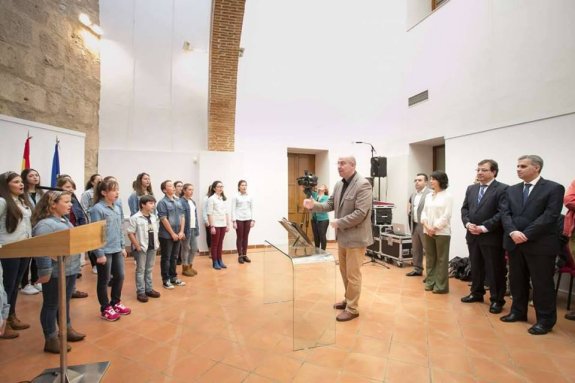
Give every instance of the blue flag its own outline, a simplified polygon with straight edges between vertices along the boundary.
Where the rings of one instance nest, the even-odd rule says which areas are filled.
[[[51,181],[51,187],[56,187],[57,182],[57,178],[60,173],[60,169],[59,150],[59,141],[57,140],[55,147],[53,158],[52,166]]]

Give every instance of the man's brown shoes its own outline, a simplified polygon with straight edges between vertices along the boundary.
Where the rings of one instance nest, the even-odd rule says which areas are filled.
[[[337,321],[342,322],[349,321],[358,317],[360,315],[358,314],[353,314],[347,311],[342,311],[336,318]]]
[[[333,307],[334,309],[341,310],[345,310],[346,306],[346,302],[345,300],[334,304]]]

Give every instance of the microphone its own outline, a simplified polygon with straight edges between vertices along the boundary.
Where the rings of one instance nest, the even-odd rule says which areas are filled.
[[[58,191],[65,191],[61,188],[51,187],[47,186],[43,186],[37,185],[36,188],[39,189],[45,190]]]

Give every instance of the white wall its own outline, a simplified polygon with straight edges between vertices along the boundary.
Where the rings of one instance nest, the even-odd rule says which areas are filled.
[[[0,172],[13,171],[20,173],[21,169],[24,146],[28,133],[33,137],[30,141],[30,161],[31,167],[37,170],[41,177],[41,184],[49,187],[52,169],[52,163],[56,139],[60,141],[59,149],[60,167],[61,174],[69,174],[76,182],[78,196],[84,191],[84,167],[85,133],[78,132],[49,125],[2,115],[0,115],[0,154]]]
[[[406,30],[412,27],[419,22],[432,13],[432,2],[429,0],[407,0],[406,3],[407,8],[406,21]]]
[[[351,146],[352,141],[371,141],[379,151],[378,143],[388,126],[400,124],[402,113],[398,103],[397,90],[402,88],[403,35],[405,31],[405,4],[398,2],[367,1],[352,5],[342,0],[294,1],[272,0],[254,0],[246,3],[241,45],[246,49],[239,63],[236,129],[236,145],[239,150],[252,147],[257,142],[271,143],[280,147],[309,147],[332,150],[340,146],[344,152],[355,152],[368,160],[370,156],[369,148]]]
[[[100,148],[166,151],[184,151],[205,150],[207,146],[207,127],[208,57],[211,0],[196,1],[174,0],[165,1],[145,0],[100,0],[100,20],[104,33],[101,43],[101,84],[100,125]],[[190,52],[183,50],[184,41],[189,41],[194,49]]]
[[[264,207],[266,223],[253,231],[253,244],[269,238],[280,239],[272,222],[287,214],[287,147],[327,151],[330,187],[338,178],[335,163],[339,155],[356,155],[360,174],[369,175],[370,150],[367,145],[354,145],[352,141],[372,142],[380,156],[388,156],[387,200],[397,204],[396,215],[400,223],[416,172],[431,170],[431,151],[425,141],[438,138],[446,140],[447,170],[455,197],[462,198],[465,186],[471,182],[477,160],[491,156],[512,173],[516,156],[530,151],[541,155],[549,164],[542,175],[552,178],[558,157],[567,158],[571,153],[562,146],[570,132],[562,115],[575,112],[575,39],[571,22],[575,17],[575,1],[557,0],[552,7],[545,3],[514,0],[473,2],[452,0],[406,33],[406,3],[370,0],[352,5],[347,1],[257,0],[247,1],[241,45],[246,51],[239,64],[236,125],[236,157],[221,152],[204,156],[207,127],[207,55],[200,52],[181,53],[180,33],[196,34],[197,40],[207,45],[209,34],[209,1],[102,1],[101,19],[106,34],[102,56],[101,146],[104,157],[117,149],[116,161],[100,159],[129,175],[129,183],[138,172],[129,160],[131,151],[156,151],[162,155],[150,154],[163,172],[152,179],[172,177],[172,165],[184,156],[190,164],[193,153],[199,153],[198,191],[204,194],[208,180],[222,176],[229,191],[240,177],[248,179],[251,193],[257,192],[257,204]],[[408,109],[407,98],[428,88],[431,99]],[[461,252],[464,245],[462,233],[455,231],[452,254]],[[473,151],[462,148],[468,134],[481,144],[470,144]],[[180,60],[190,59],[190,64],[176,65]],[[198,29],[183,33],[190,24]],[[210,163],[218,163],[219,169],[213,170]],[[423,142],[423,148],[410,145]]]
[[[571,112],[575,110],[575,91],[572,68],[575,64],[575,41],[571,21],[575,16],[575,3],[569,0],[558,0],[551,6],[543,2],[525,2],[517,0],[468,2],[455,0],[447,3],[439,10],[407,33],[407,56],[405,98],[429,88],[429,101],[408,109],[406,121],[407,139],[411,141],[426,139],[429,131],[434,131],[436,136],[451,136],[520,123]]]

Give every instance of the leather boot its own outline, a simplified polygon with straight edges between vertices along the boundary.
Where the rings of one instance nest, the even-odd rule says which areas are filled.
[[[50,337],[45,340],[44,352],[58,354],[60,354],[60,342],[58,337]],[[67,349],[68,353],[71,349],[71,346],[67,344]]]
[[[1,336],[0,334],[0,339],[13,339],[18,337],[19,335],[19,333],[12,329],[9,323],[6,323],[4,330],[4,331]]]
[[[16,314],[14,313],[15,314],[10,314],[7,320],[8,324],[15,330],[22,330],[27,329],[31,326],[30,325],[21,321],[17,318]]]
[[[190,265],[182,265],[182,270],[183,268],[182,275],[190,277],[194,276],[193,275],[193,274],[190,269],[191,269]]]
[[[190,270],[193,275],[194,276],[198,274],[197,270],[194,269],[192,265],[190,265]]]
[[[75,342],[82,341],[86,336],[86,334],[80,333],[73,329],[74,328],[69,327],[67,331],[67,341],[70,342]]]

